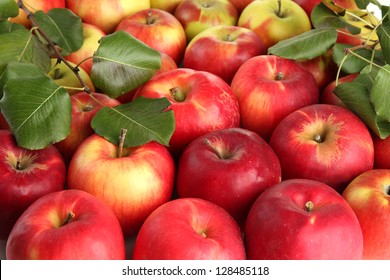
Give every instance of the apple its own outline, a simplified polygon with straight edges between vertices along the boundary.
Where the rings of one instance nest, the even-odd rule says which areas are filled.
[[[124,239],[118,219],[107,205],[97,198],[85,192],[78,190],[63,190],[42,196],[26,209],[13,227],[6,245],[6,257],[10,260],[20,259],[25,260],[90,260],[94,259],[119,260],[125,259],[125,248]]]
[[[296,2],[289,0],[264,0],[260,1],[254,1],[246,6],[239,17],[237,25],[243,27],[253,30],[262,40],[266,46],[268,48],[282,40],[290,38],[305,32],[311,30],[311,22],[305,11]]]
[[[334,92],[336,86],[346,82],[352,82],[358,75],[358,73],[352,73],[354,74],[349,74],[340,78],[336,80],[336,79],[332,81],[324,88],[320,94],[320,103],[329,104],[340,106],[346,108],[348,108],[344,103]]]
[[[168,202],[156,209],[146,220],[142,226],[136,239],[133,254],[133,260],[230,260],[245,260],[245,251],[244,244],[239,227],[231,216],[222,208],[211,202],[197,198],[180,198]]]
[[[190,41],[185,50],[183,65],[184,67],[202,71],[207,71],[220,77],[230,84],[236,72],[241,65],[250,58],[258,55],[267,54],[267,49],[256,33],[248,29],[235,26],[227,26],[221,25],[208,28],[198,34]]]
[[[125,18],[119,23],[115,30],[116,31],[121,30],[125,31],[157,51],[165,53],[172,57],[174,61],[178,64],[181,62],[186,46],[186,35],[182,25],[171,13],[158,9],[144,9]]]
[[[254,132],[241,128],[229,128],[211,132],[199,137],[190,143],[183,152],[178,163],[176,185],[178,197],[198,197],[212,202],[224,208],[235,220],[243,228],[250,207],[261,192],[275,184],[281,181],[281,169],[279,160],[274,152],[267,142]]]
[[[37,199],[46,194],[64,189],[65,185],[66,169],[63,159],[57,149],[52,145],[40,150],[29,150],[18,146],[12,133],[8,130],[0,130],[0,140],[1,144],[0,155],[0,194],[0,239],[6,239],[16,221],[26,208]]]
[[[318,103],[319,97],[319,89],[316,81],[313,75],[307,70],[303,68],[294,61],[271,55],[260,55],[251,58],[244,63],[237,71],[231,83],[233,91],[239,102],[240,110],[241,127],[254,131],[268,141],[276,125],[286,116],[290,113],[302,107],[313,104]]]
[[[229,0],[229,2],[231,2],[236,8],[238,12],[239,15],[245,7],[249,4],[255,0]]]
[[[373,168],[374,158],[374,152],[373,141],[370,132],[363,122],[351,111],[339,106],[324,104],[314,104],[297,110],[283,119],[275,129],[270,140],[270,144],[280,160],[282,171],[282,179],[303,178],[315,180],[325,183],[341,193],[348,184],[358,175]]]
[[[174,14],[174,12],[176,8],[183,0],[150,0],[151,9],[152,8],[154,8],[163,10],[168,12],[172,14]]]
[[[238,12],[234,5],[227,0],[184,0],[175,8],[174,16],[180,21],[184,28],[188,42],[190,42],[193,37],[202,31],[213,26],[220,25],[235,26],[238,19]]]
[[[6,130],[10,129],[9,125],[3,114],[2,114],[0,110],[0,129],[2,130]]]
[[[175,118],[175,130],[169,142],[170,151],[175,158],[179,155],[188,144],[196,138],[209,132],[220,129],[234,127],[239,127],[239,106],[231,88],[223,79],[211,73],[203,71],[199,71],[187,68],[178,68],[160,74],[155,76],[139,88],[134,97],[135,99],[141,96],[148,98],[159,98],[166,97],[171,103],[170,108],[173,110]]]
[[[148,215],[159,206],[171,199],[173,191],[175,172],[175,165],[171,155],[166,147],[156,142],[150,142],[140,146],[121,149],[101,136],[94,134],[84,140],[78,147],[69,164],[67,181],[69,189],[79,189],[92,194],[102,200],[113,210],[121,225],[125,238],[135,235]]]
[[[141,10],[150,8],[150,0],[66,0],[67,7],[80,17],[82,21],[97,26],[107,34],[114,32],[116,27],[119,23],[122,20],[126,17]]]
[[[94,131],[91,126],[92,119],[99,110],[104,106],[113,107],[121,104],[118,100],[101,93],[94,93],[89,94],[85,92],[80,92],[71,96],[72,108],[72,117],[69,135],[63,140],[54,144],[61,154],[67,167],[75,151],[82,141],[94,133]]]
[[[290,260],[328,260],[332,259],[341,260],[358,260],[363,258],[363,237],[359,222],[353,210],[340,194],[328,185],[314,180],[304,179],[288,179],[265,190],[256,200],[253,204],[248,215],[245,227],[245,239],[247,259]]]
[[[363,259],[390,260],[390,245],[387,239],[390,233],[390,169],[374,169],[365,172],[356,177],[346,188],[342,194],[344,198],[349,204],[354,211],[359,221],[363,235]]]
[[[76,94],[75,93],[83,91],[83,88],[81,83],[75,74],[65,63],[65,62],[57,63],[57,59],[52,58],[51,61],[52,68],[50,70],[47,74],[54,82],[60,86],[64,87],[70,95]],[[79,70],[78,73],[87,86],[92,92],[96,90],[91,79],[88,73],[82,68],[78,67]],[[66,62],[75,68],[78,66],[74,63],[68,61]]]
[[[55,8],[66,8],[66,5],[65,0],[49,0],[51,1],[43,0],[23,0],[24,5],[33,13],[40,10],[47,12],[52,9]],[[10,18],[11,23],[12,22],[21,24],[27,28],[31,28],[31,23],[23,9],[19,8],[19,15],[13,18]],[[18,2],[18,0],[14,1]]]
[[[76,51],[71,53],[65,57],[66,60],[72,62],[77,65],[80,63],[80,67],[85,70],[85,71],[89,76],[91,71],[93,61],[92,56],[99,46],[99,41],[102,37],[106,35],[100,28],[91,24],[86,23],[82,23],[83,31],[83,35],[84,41],[80,49]]]
[[[310,18],[313,8],[322,2],[322,0],[292,0],[295,2],[301,7],[302,7],[304,11],[305,11],[309,18]]]
[[[386,136],[388,137],[382,139],[377,135],[373,133],[372,135],[373,139],[374,149],[374,168],[377,169],[390,169],[390,136]]]
[[[175,61],[168,55],[164,53],[160,53],[161,59],[161,65],[160,69],[155,72],[153,76],[155,76],[159,74],[170,70],[177,69],[178,67]],[[119,101],[123,104],[131,102],[133,100],[134,96],[137,91],[141,86],[138,87],[116,98]]]

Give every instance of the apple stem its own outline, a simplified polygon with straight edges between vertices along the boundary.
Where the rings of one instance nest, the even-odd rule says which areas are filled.
[[[154,23],[155,22],[153,18],[152,17],[152,11],[150,10],[148,11],[147,20],[147,25],[150,25]]]
[[[312,212],[314,208],[314,205],[312,201],[307,201],[305,204],[305,211],[310,212]]]
[[[119,137],[119,143],[118,154],[118,158],[121,158],[123,155],[123,147],[125,139],[127,133],[127,129],[123,128],[122,127],[121,133]]]
[[[69,211],[67,216],[64,221],[63,220],[62,226],[64,226],[72,221],[75,216],[75,214],[71,211]]]
[[[179,88],[180,87],[174,87],[170,89],[170,91],[175,101],[180,102],[184,101],[186,96],[185,95]]]
[[[282,5],[281,0],[276,1],[278,2],[278,11],[277,15],[278,17],[282,17],[282,13],[281,9]]]

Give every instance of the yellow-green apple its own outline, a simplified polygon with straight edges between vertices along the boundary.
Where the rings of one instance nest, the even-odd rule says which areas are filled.
[[[65,88],[68,92],[71,95],[84,90],[81,83],[73,71],[63,62],[57,64],[57,59],[52,58],[51,61],[52,66],[50,70],[47,75],[57,84]],[[79,75],[85,83],[88,88],[92,91],[95,91],[95,88],[91,79],[88,73],[82,68],[78,67],[79,71],[78,72]],[[75,68],[77,64],[67,61],[71,66]]]
[[[52,145],[40,150],[29,150],[18,146],[12,133],[8,130],[0,130],[0,140],[1,144],[0,153],[0,218],[0,239],[6,239],[16,221],[26,208],[37,199],[46,194],[64,189],[65,185],[66,171],[66,167],[60,154],[56,148]]]
[[[342,194],[344,198],[353,209],[360,223],[362,229],[364,250],[363,251],[363,259],[390,260],[390,244],[387,239],[390,234],[390,169],[374,169],[365,172],[356,177],[347,187]]]
[[[92,24],[102,29],[104,33],[108,34],[114,32],[116,27],[119,23],[122,20],[126,17],[141,10],[150,8],[150,0],[66,0],[67,7],[80,17],[83,22]]]
[[[121,30],[125,31],[157,51],[165,53],[172,57],[177,64],[181,63],[186,46],[186,35],[182,25],[171,13],[158,9],[144,9],[125,18],[119,23],[115,30],[116,31]]]
[[[65,0],[49,0],[51,1],[43,0],[23,0],[23,4],[33,13],[40,10],[47,12],[52,9],[55,8],[65,8],[66,6]],[[11,18],[10,19],[11,22],[18,23],[24,25],[27,29],[31,28],[31,22],[27,17],[27,15],[24,10],[20,8],[18,16]],[[18,0],[14,1],[18,2]]]
[[[245,227],[245,239],[247,259],[316,260],[343,260],[358,260],[363,258],[363,237],[359,222],[354,212],[350,206],[339,193],[329,186],[318,181],[306,179],[288,179],[265,190],[256,200],[253,204],[248,215]]]
[[[149,142],[140,146],[122,149],[99,135],[93,134],[87,138],[81,143],[71,159],[68,169],[67,185],[71,189],[80,189],[92,194],[105,202],[113,210],[121,225],[125,237],[135,235],[148,215],[156,208],[169,200],[172,197],[175,173],[175,165],[171,155],[166,147],[156,142]]]
[[[107,205],[99,199],[83,191],[77,190],[63,190],[42,196],[26,209],[13,227],[6,245],[6,258],[12,260],[18,259],[27,260],[116,260],[125,260],[125,248],[124,239],[118,219]]]
[[[346,82],[352,82],[358,75],[358,73],[352,73],[354,74],[349,74],[340,78],[337,81],[336,79],[332,81],[324,88],[320,94],[320,103],[326,104],[330,104],[340,106],[346,108],[348,108],[345,104],[334,92],[336,85],[339,85]]]
[[[374,168],[377,169],[390,169],[390,136],[388,136],[382,139],[378,135],[374,134],[372,134],[374,146]]]
[[[185,50],[183,63],[183,67],[210,72],[220,77],[230,84],[236,72],[241,65],[250,58],[258,55],[262,55],[267,53],[266,47],[256,33],[246,28],[235,26],[229,26],[222,25],[210,27],[199,33],[190,41]]]
[[[310,19],[304,10],[298,4],[291,0],[263,0],[261,1],[254,1],[246,6],[239,17],[237,25],[243,27],[253,30],[262,40],[268,48],[280,41],[285,39],[290,38],[305,32],[311,30],[311,23]]]
[[[373,168],[374,156],[373,141],[370,132],[363,122],[353,113],[349,110],[336,105],[322,104],[314,104],[297,110],[283,119],[275,129],[270,140],[270,144],[280,160],[283,179],[302,178],[316,180],[325,183],[341,193],[350,182],[358,175]]]
[[[151,9],[152,8],[154,8],[163,10],[168,12],[172,14],[174,14],[174,12],[176,8],[183,0],[150,0]]]
[[[161,67],[155,72],[153,76],[155,76],[161,73],[178,68],[178,66],[174,60],[168,55],[164,53],[160,53],[161,59]],[[116,98],[119,101],[123,104],[131,102],[133,99],[135,94],[140,87],[140,86]]]
[[[72,117],[69,135],[63,140],[54,144],[61,154],[67,166],[77,148],[83,140],[95,133],[91,126],[91,120],[99,110],[105,106],[108,107],[113,107],[121,104],[118,100],[101,93],[96,93],[94,92],[89,94],[85,92],[79,92],[71,96],[72,108]]]
[[[212,202],[224,208],[236,221],[243,230],[246,218],[250,207],[258,196],[266,189],[281,181],[281,169],[279,160],[269,144],[254,132],[241,128],[230,128],[211,132],[199,137],[190,143],[183,152],[178,163],[176,185],[178,197],[198,197]]]
[[[227,0],[183,0],[176,8],[174,15],[180,21],[184,28],[188,43],[196,35],[207,28],[218,25],[225,25],[232,26],[236,25],[238,18],[238,12],[234,5]]]
[[[245,251],[244,244],[239,227],[231,216],[222,208],[211,202],[197,198],[179,198],[168,202],[156,209],[146,220],[136,238],[133,254],[133,259],[138,260],[245,260]]]
[[[160,74],[155,76],[143,85],[135,94],[134,99],[142,96],[148,98],[159,98],[166,97],[171,103],[170,108],[173,110],[175,118],[175,130],[169,142],[170,150],[173,156],[177,157],[188,144],[197,137],[212,131],[225,128],[238,127],[240,118],[239,111],[239,106],[231,88],[223,79],[211,73],[203,71],[199,71],[187,68],[178,68]]]
[[[239,14],[240,14],[245,7],[254,0],[229,0],[229,2],[231,2],[236,8]]]
[[[294,61],[271,55],[260,55],[251,58],[241,65],[236,73],[231,83],[233,91],[238,100],[240,108],[241,127],[254,131],[268,141],[274,129],[279,122],[290,113],[302,107],[313,104],[318,103],[319,97],[319,89],[316,81],[313,75],[307,70],[303,68]]]
[[[86,23],[82,23],[83,31],[83,36],[84,40],[81,48],[65,57],[66,60],[75,63],[76,65],[80,64],[80,67],[86,71],[89,76],[91,70],[93,61],[92,56],[99,46],[99,41],[102,37],[106,35],[100,28],[94,25]]]
[[[311,59],[303,60],[296,60],[297,63],[302,66],[310,72],[311,72],[314,77],[315,78],[320,91],[321,91],[331,82],[336,79],[337,72],[338,68],[337,64],[334,61],[332,57],[332,50],[329,51],[321,55]]]

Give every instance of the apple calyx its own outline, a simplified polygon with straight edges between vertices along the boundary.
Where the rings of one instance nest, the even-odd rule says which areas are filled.
[[[275,80],[280,81],[284,79],[284,73],[282,72],[278,72],[275,77]]]
[[[65,219],[62,223],[61,226],[64,226],[71,222],[75,216],[75,214],[71,211],[69,211]]]
[[[125,139],[127,133],[127,129],[123,128],[122,128],[119,138],[119,145],[117,155],[118,159],[119,158],[123,157],[123,147]]]
[[[207,230],[205,229],[203,229],[198,232],[198,233],[201,237],[206,238],[207,238],[207,233],[206,235]]]
[[[318,143],[323,143],[325,140],[325,136],[323,136],[320,134],[315,134],[313,138],[314,141]]]
[[[156,18],[152,17],[152,12],[150,9],[147,14],[147,19],[146,23],[147,25],[151,25],[155,23],[155,19]]]
[[[170,93],[171,93],[174,100],[178,102],[180,102],[185,101],[186,97],[186,93],[181,90],[180,89],[180,88],[176,86],[170,89]]]
[[[390,196],[390,185],[386,185],[384,188],[384,191],[387,196]]]
[[[314,208],[314,205],[312,201],[307,201],[305,204],[305,211],[308,212],[312,212]]]
[[[231,159],[234,155],[232,152],[227,149],[219,149],[213,145],[211,141],[210,140],[206,138],[205,140],[204,138],[204,144],[208,146],[217,156],[219,159],[224,160]]]
[[[91,104],[88,104],[82,108],[83,113],[84,112],[88,112],[93,110],[94,108],[95,107]]]

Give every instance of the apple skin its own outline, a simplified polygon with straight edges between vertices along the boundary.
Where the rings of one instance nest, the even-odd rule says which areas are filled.
[[[274,152],[267,142],[254,132],[240,128],[230,128],[211,132],[196,139],[189,144],[180,157],[178,164],[176,186],[179,197],[198,197],[212,202],[224,208],[236,221],[243,230],[248,210],[259,194],[269,187],[281,181],[281,169],[279,160]]]
[[[67,167],[74,153],[83,140],[95,133],[91,126],[91,121],[98,111],[104,106],[113,107],[121,104],[119,101],[104,94],[94,92],[89,94],[85,92],[80,92],[71,96],[72,108],[72,118],[69,135],[63,140],[54,144],[61,154]]]
[[[187,39],[187,43],[191,41],[193,37],[202,31],[210,27],[220,25],[234,26],[237,24],[238,16],[238,12],[234,5],[227,0],[184,0],[176,7],[174,15],[181,23],[185,31]]]
[[[66,5],[65,0],[49,0],[51,1],[43,0],[23,0],[24,3],[29,10],[33,12],[40,10],[44,11],[45,13],[54,8],[66,8]],[[32,28],[31,27],[31,23],[23,9],[19,8],[19,13],[17,17],[11,18],[10,19],[11,22],[22,24],[24,26],[28,29]]]
[[[83,43],[79,50],[71,53],[65,57],[66,60],[71,62],[77,65],[81,62],[80,67],[85,70],[85,71],[89,76],[90,74],[93,62],[92,56],[99,46],[99,40],[106,35],[100,28],[91,24],[86,23],[82,23],[83,29],[84,42]]]
[[[186,35],[182,25],[173,15],[168,12],[158,9],[145,9],[131,15],[122,20],[115,29],[115,31],[122,30],[130,34],[157,51],[165,53],[172,57],[177,64],[181,63],[186,46]]]
[[[253,1],[255,0],[229,0],[229,2],[230,2],[236,7],[238,14],[241,14],[242,10],[249,4]]]
[[[313,8],[322,2],[322,0],[292,0],[295,2],[301,7],[303,8],[303,9],[306,13],[309,18],[310,18]]]
[[[113,210],[121,225],[125,238],[135,235],[148,215],[156,208],[170,199],[173,192],[175,172],[175,165],[171,155],[166,147],[156,142],[150,142],[140,146],[124,149],[122,158],[117,156],[118,147],[97,134],[93,134],[84,140],[80,145],[73,156],[69,165],[67,181],[69,189],[80,189],[92,194],[106,203]]]
[[[52,67],[50,71],[47,74],[54,82],[60,86],[69,87],[67,90],[70,95],[72,95],[81,91],[74,88],[82,88],[82,86],[76,75],[74,73],[64,62],[58,64],[56,59],[51,59],[51,63]],[[95,88],[91,79],[88,73],[82,68],[78,67],[79,71],[78,73],[85,83],[88,88],[92,91],[95,91]],[[74,63],[69,61],[67,62],[73,67],[78,66]]]
[[[329,83],[322,91],[320,95],[320,103],[340,106],[346,108],[348,108],[344,102],[333,92],[336,88],[336,84],[339,85],[346,82],[351,82],[360,74],[356,73],[353,73],[355,74],[349,74],[338,79],[339,80],[334,80]]]
[[[281,17],[278,12],[279,8],[278,4],[278,0],[263,0],[261,1],[254,1],[246,6],[239,17],[237,25],[241,27],[244,27],[254,31],[262,40],[266,46],[268,48],[280,41],[298,35],[307,31],[311,30],[311,22],[305,11],[296,2],[289,0],[281,0]]]
[[[390,245],[387,239],[390,233],[390,222],[389,218],[390,214],[390,169],[374,169],[365,172],[356,177],[347,187],[342,194],[344,198],[349,204],[354,211],[360,223],[362,229],[364,249],[363,252],[363,259],[374,260],[390,260]]]
[[[377,135],[373,133],[372,135],[373,139],[374,147],[374,168],[377,169],[390,169],[390,138],[388,135],[387,137],[383,139],[381,138]]]
[[[3,130],[9,130],[10,128],[10,127],[7,121],[4,116],[1,112],[0,110],[0,129]]]
[[[0,130],[0,140],[1,144],[0,155],[0,219],[0,239],[6,239],[16,221],[26,208],[37,199],[46,194],[64,189],[65,185],[66,169],[63,159],[57,149],[52,145],[40,150],[29,150],[18,146],[12,133],[8,130]],[[19,161],[20,167],[17,166]]]
[[[370,132],[363,122],[351,111],[339,106],[325,104],[315,104],[297,110],[283,119],[275,129],[270,140],[270,144],[280,160],[282,171],[282,179],[303,178],[320,181],[332,187],[341,193],[349,183],[353,179],[358,175],[373,168],[374,158],[374,152],[373,141]]]
[[[152,8],[154,8],[163,10],[168,12],[172,14],[174,14],[174,12],[176,8],[183,0],[150,0],[151,9]]]
[[[185,52],[184,57],[183,66],[191,69],[210,72],[220,77],[230,84],[238,68],[246,61],[252,57],[259,55],[265,55],[267,51],[265,46],[256,33],[248,29],[236,26],[226,26],[222,25],[208,28],[195,36],[187,46]]]
[[[22,215],[18,220],[12,230],[6,245],[6,255],[9,260],[21,259],[26,260],[32,260],[36,259],[45,260],[125,260],[125,246],[124,239],[119,222],[109,207],[99,199],[85,192],[77,190],[62,190],[44,196],[34,202]],[[73,219],[66,223],[67,216],[70,212],[74,214]]]
[[[241,127],[254,131],[268,141],[276,125],[286,116],[290,113],[302,107],[309,105],[318,103],[319,99],[319,89],[316,81],[313,75],[307,70],[303,68],[294,61],[282,58],[272,55],[260,55],[251,58],[244,63],[237,71],[231,83],[233,91],[238,100],[240,108]]]
[[[133,254],[133,260],[230,260],[245,260],[245,250],[239,227],[231,216],[222,208],[211,202],[197,198],[180,198],[168,202],[156,209],[146,220],[136,238]]]
[[[115,31],[116,26],[126,17],[141,10],[150,8],[150,0],[66,0],[67,7],[80,17],[83,22],[92,24],[100,28],[104,33],[109,34]]]
[[[239,127],[240,120],[239,107],[237,100],[230,86],[222,79],[212,73],[185,68],[178,68],[160,74],[155,76],[143,85],[135,94],[134,99],[142,96],[146,98],[159,98],[166,97],[171,103],[170,108],[173,110],[175,118],[175,130],[170,140],[169,145],[172,154],[176,159],[186,146],[196,138],[202,135],[215,130],[233,127]]]
[[[363,258],[363,237],[359,222],[353,210],[340,194],[327,185],[317,181],[305,179],[288,179],[267,189],[259,196],[253,204],[248,215],[245,230],[245,239],[247,259],[290,260],[326,260],[335,259],[358,260]],[[311,201],[313,208],[308,207]]]

